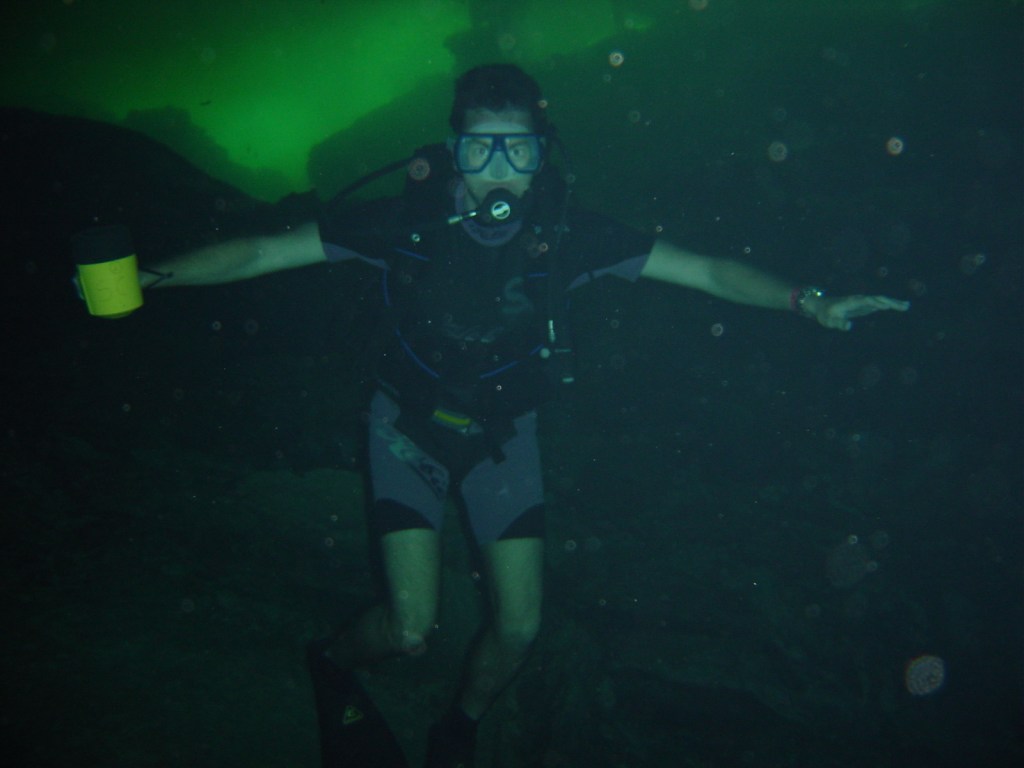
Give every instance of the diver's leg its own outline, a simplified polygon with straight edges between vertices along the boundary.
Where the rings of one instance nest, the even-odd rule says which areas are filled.
[[[461,489],[476,540],[480,546],[490,594],[490,620],[474,642],[467,657],[459,692],[449,712],[431,729],[427,768],[471,767],[475,746],[476,724],[518,672],[529,651],[540,626],[543,577],[544,503],[540,460],[536,437],[536,415],[530,412],[515,421],[515,436],[501,446],[505,459],[497,463],[488,460],[475,467],[462,482]]]
[[[420,528],[391,532],[382,537],[381,546],[388,591],[388,601],[371,607],[332,640],[327,652],[329,657],[341,668],[350,668],[402,654],[417,655],[425,651],[425,638],[436,622],[439,585],[439,534],[432,529]]]
[[[528,654],[540,625],[543,563],[543,539],[536,537],[500,540],[485,546],[483,552],[490,586],[492,617],[469,651],[459,693],[448,713],[431,729],[425,768],[472,768],[476,746],[476,731],[479,720],[515,676]]]
[[[543,540],[539,538],[516,538],[496,541],[483,549],[490,589],[492,612],[491,620],[470,652],[459,700],[462,709],[471,718],[479,720],[514,677],[528,654],[540,627],[543,577]]]
[[[340,666],[347,668],[402,653],[415,654],[424,651],[424,639],[436,620],[439,583],[439,533],[443,520],[443,504],[448,484],[448,471],[394,427],[401,413],[396,402],[379,391],[372,400],[368,427],[370,471],[374,500],[370,513],[372,535],[380,541],[384,573],[387,583],[387,600],[364,613],[351,625],[340,632],[330,644],[329,656]]]

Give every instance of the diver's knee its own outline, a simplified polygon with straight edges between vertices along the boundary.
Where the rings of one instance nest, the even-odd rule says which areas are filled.
[[[540,629],[540,621],[538,616],[537,618],[525,618],[514,621],[501,621],[495,628],[495,634],[498,641],[507,652],[522,656],[527,655],[534,644]]]
[[[434,612],[424,612],[417,616],[399,616],[392,614],[389,618],[388,635],[390,643],[396,652],[411,656],[417,656],[426,652],[426,640],[435,627]]]

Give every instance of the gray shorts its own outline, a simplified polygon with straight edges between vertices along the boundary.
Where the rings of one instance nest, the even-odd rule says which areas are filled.
[[[536,432],[537,414],[533,410],[514,420],[515,434],[500,446],[505,459],[497,463],[489,456],[472,466],[458,485],[473,533],[478,543],[485,544],[498,540],[524,513],[542,510],[544,502],[541,465]],[[450,490],[450,473],[444,462],[445,457],[430,455],[394,426],[400,414],[399,404],[379,390],[372,399],[369,424],[369,449],[370,471],[375,515],[390,502],[417,512],[434,530],[440,530],[443,523],[444,502]],[[398,530],[403,526],[391,526],[390,530]]]

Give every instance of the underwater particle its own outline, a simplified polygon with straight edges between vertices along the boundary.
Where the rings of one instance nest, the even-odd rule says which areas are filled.
[[[223,329],[222,323],[218,320],[212,321],[210,326],[212,331],[218,332]]]
[[[192,599],[185,598],[180,601],[180,608],[181,612],[186,614],[194,612],[196,607],[195,603]]]
[[[870,363],[862,369],[858,377],[858,383],[861,389],[867,390],[877,386],[882,380],[884,375],[882,369],[876,363]]]
[[[628,121],[632,124],[636,124],[640,122],[641,118],[641,113],[637,110],[632,110],[628,112],[627,117]]]
[[[577,548],[577,543],[574,539],[569,539],[565,541],[564,547],[565,551],[569,553],[575,552]]]
[[[130,412],[132,408],[131,404],[127,403],[123,403],[121,406],[121,411],[126,414]]]
[[[804,607],[804,614],[805,618],[812,620],[820,618],[822,614],[822,609],[820,605],[816,603],[811,603]]]
[[[788,148],[785,143],[778,141],[774,141],[770,143],[767,151],[769,159],[773,162],[779,163],[785,161],[788,156]]]
[[[979,268],[986,263],[988,257],[983,253],[974,253],[964,255],[960,261],[960,271],[964,274],[970,276],[975,274]]]
[[[180,388],[175,388],[172,392],[172,399],[176,401],[182,401],[185,395],[184,390]]]
[[[431,170],[429,162],[424,157],[416,157],[409,162],[408,169],[408,174],[411,179],[415,181],[422,181],[429,177]]]
[[[946,672],[944,660],[934,655],[922,655],[909,661],[905,667],[904,680],[907,691],[914,696],[925,696],[936,692],[944,685]]]
[[[498,36],[497,43],[500,50],[504,52],[510,52],[515,46],[517,41],[515,36],[510,32],[505,31]]]
[[[331,548],[335,545],[335,540],[331,537],[324,537],[324,543],[325,547]]]
[[[691,10],[696,11],[702,11],[707,9],[710,0],[689,0],[689,6]]]
[[[883,530],[876,530],[869,536],[869,545],[876,551],[883,550],[889,546],[891,540],[889,534]]]
[[[927,292],[927,285],[921,280],[915,278],[908,281],[907,286],[908,290],[915,296],[919,297],[924,296]]]
[[[624,54],[619,50],[614,50],[609,53],[608,59],[610,66],[617,68],[621,66],[625,60]]]
[[[891,156],[897,156],[901,154],[905,147],[903,139],[894,135],[886,141],[886,151]]]
[[[878,564],[868,555],[867,548],[859,542],[859,538],[851,535],[830,551],[826,559],[825,569],[827,580],[836,588],[848,588],[857,584],[868,574],[878,570]]]
[[[720,323],[715,323],[710,327],[710,332],[713,337],[721,337],[724,333],[724,325]]]
[[[259,330],[259,322],[251,317],[244,322],[243,327],[245,333],[251,336],[256,334]]]

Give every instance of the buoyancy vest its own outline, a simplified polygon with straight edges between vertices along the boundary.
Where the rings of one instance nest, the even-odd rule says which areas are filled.
[[[499,435],[507,431],[513,418],[536,407],[552,394],[552,379],[569,378],[559,369],[569,357],[563,295],[566,254],[556,253],[560,227],[564,227],[565,187],[555,170],[546,168],[537,174],[524,201],[526,210],[516,233],[504,245],[484,246],[468,235],[461,224],[448,224],[457,177],[444,145],[430,145],[415,152],[388,246],[390,268],[383,272],[382,284],[391,340],[380,361],[379,377],[386,390],[400,401],[404,413],[428,420],[437,410],[463,414]],[[561,336],[553,342],[551,328],[557,326]]]

